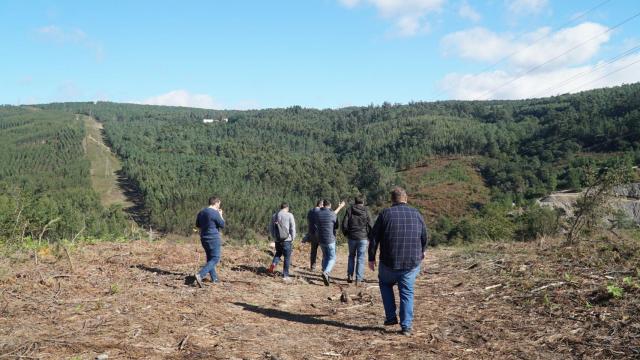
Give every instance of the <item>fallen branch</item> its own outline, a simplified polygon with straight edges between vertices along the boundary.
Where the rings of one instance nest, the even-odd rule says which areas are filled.
[[[495,285],[489,286],[484,288],[485,291],[490,290],[496,288],[502,287],[504,285],[502,284],[497,284]]]
[[[532,290],[531,293],[539,292],[540,291],[551,287],[555,287],[560,286],[565,284],[565,282],[555,282],[557,283],[552,283]]]
[[[187,343],[187,341],[189,337],[189,335],[186,335],[178,344],[178,350],[183,350]]]

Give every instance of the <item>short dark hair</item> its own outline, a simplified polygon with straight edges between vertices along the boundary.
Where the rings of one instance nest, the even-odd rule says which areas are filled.
[[[317,200],[316,203],[316,207],[322,207],[323,205],[323,200],[321,199],[319,200]]]
[[[221,202],[221,199],[219,197],[215,196],[211,196],[208,200],[209,205],[212,206],[216,204]]]
[[[390,194],[391,194],[391,199],[393,203],[406,202],[407,200],[407,194],[405,190],[403,188],[399,187],[394,187],[396,188],[393,188]]]
[[[355,205],[356,204],[364,204],[364,199],[360,196],[358,196],[354,198]]]
[[[330,200],[326,199],[324,199],[323,202],[323,206],[326,207],[330,207],[331,205],[331,204]]]
[[[280,206],[280,209],[284,209],[289,207],[289,204],[286,202],[282,202]]]

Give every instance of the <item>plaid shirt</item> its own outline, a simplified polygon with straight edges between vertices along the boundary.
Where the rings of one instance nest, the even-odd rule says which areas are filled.
[[[419,265],[423,258],[423,253],[426,248],[428,237],[427,227],[421,214],[416,209],[411,207],[404,203],[398,203],[389,208],[383,210],[377,219],[370,235],[370,240],[368,252],[369,257],[369,261],[374,261],[378,246],[380,246],[380,262],[391,269],[398,270],[407,270],[412,269]]]

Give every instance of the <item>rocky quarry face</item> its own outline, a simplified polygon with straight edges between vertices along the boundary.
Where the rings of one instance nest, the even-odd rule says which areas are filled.
[[[640,183],[632,183],[617,186],[612,190],[613,196],[611,200],[611,205],[614,210],[621,210],[638,224],[640,224]],[[582,192],[556,192],[536,201],[541,206],[556,208],[564,210],[567,216],[573,216],[573,208],[576,201],[582,194]]]

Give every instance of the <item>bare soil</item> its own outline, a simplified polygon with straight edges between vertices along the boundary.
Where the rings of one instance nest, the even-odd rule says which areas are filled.
[[[346,253],[340,247],[333,285],[325,287],[318,273],[307,270],[307,245],[297,245],[294,254],[294,281],[286,284],[280,277],[264,273],[271,257],[267,246],[224,246],[218,284],[206,283],[203,290],[184,281],[205,261],[198,239],[192,238],[181,243],[169,241],[95,244],[80,246],[67,252],[62,247],[39,251],[37,264],[33,253],[22,251],[0,258],[0,358],[91,359],[102,353],[113,359],[545,359],[640,359],[640,319],[637,240],[630,244],[609,239],[567,248],[554,241],[525,244],[489,244],[466,248],[441,248],[430,250],[416,284],[414,334],[410,338],[398,334],[399,327],[383,327],[383,310],[374,273],[367,271],[367,282],[358,287],[346,283]],[[624,290],[621,298],[614,298],[605,288],[614,283]]]

